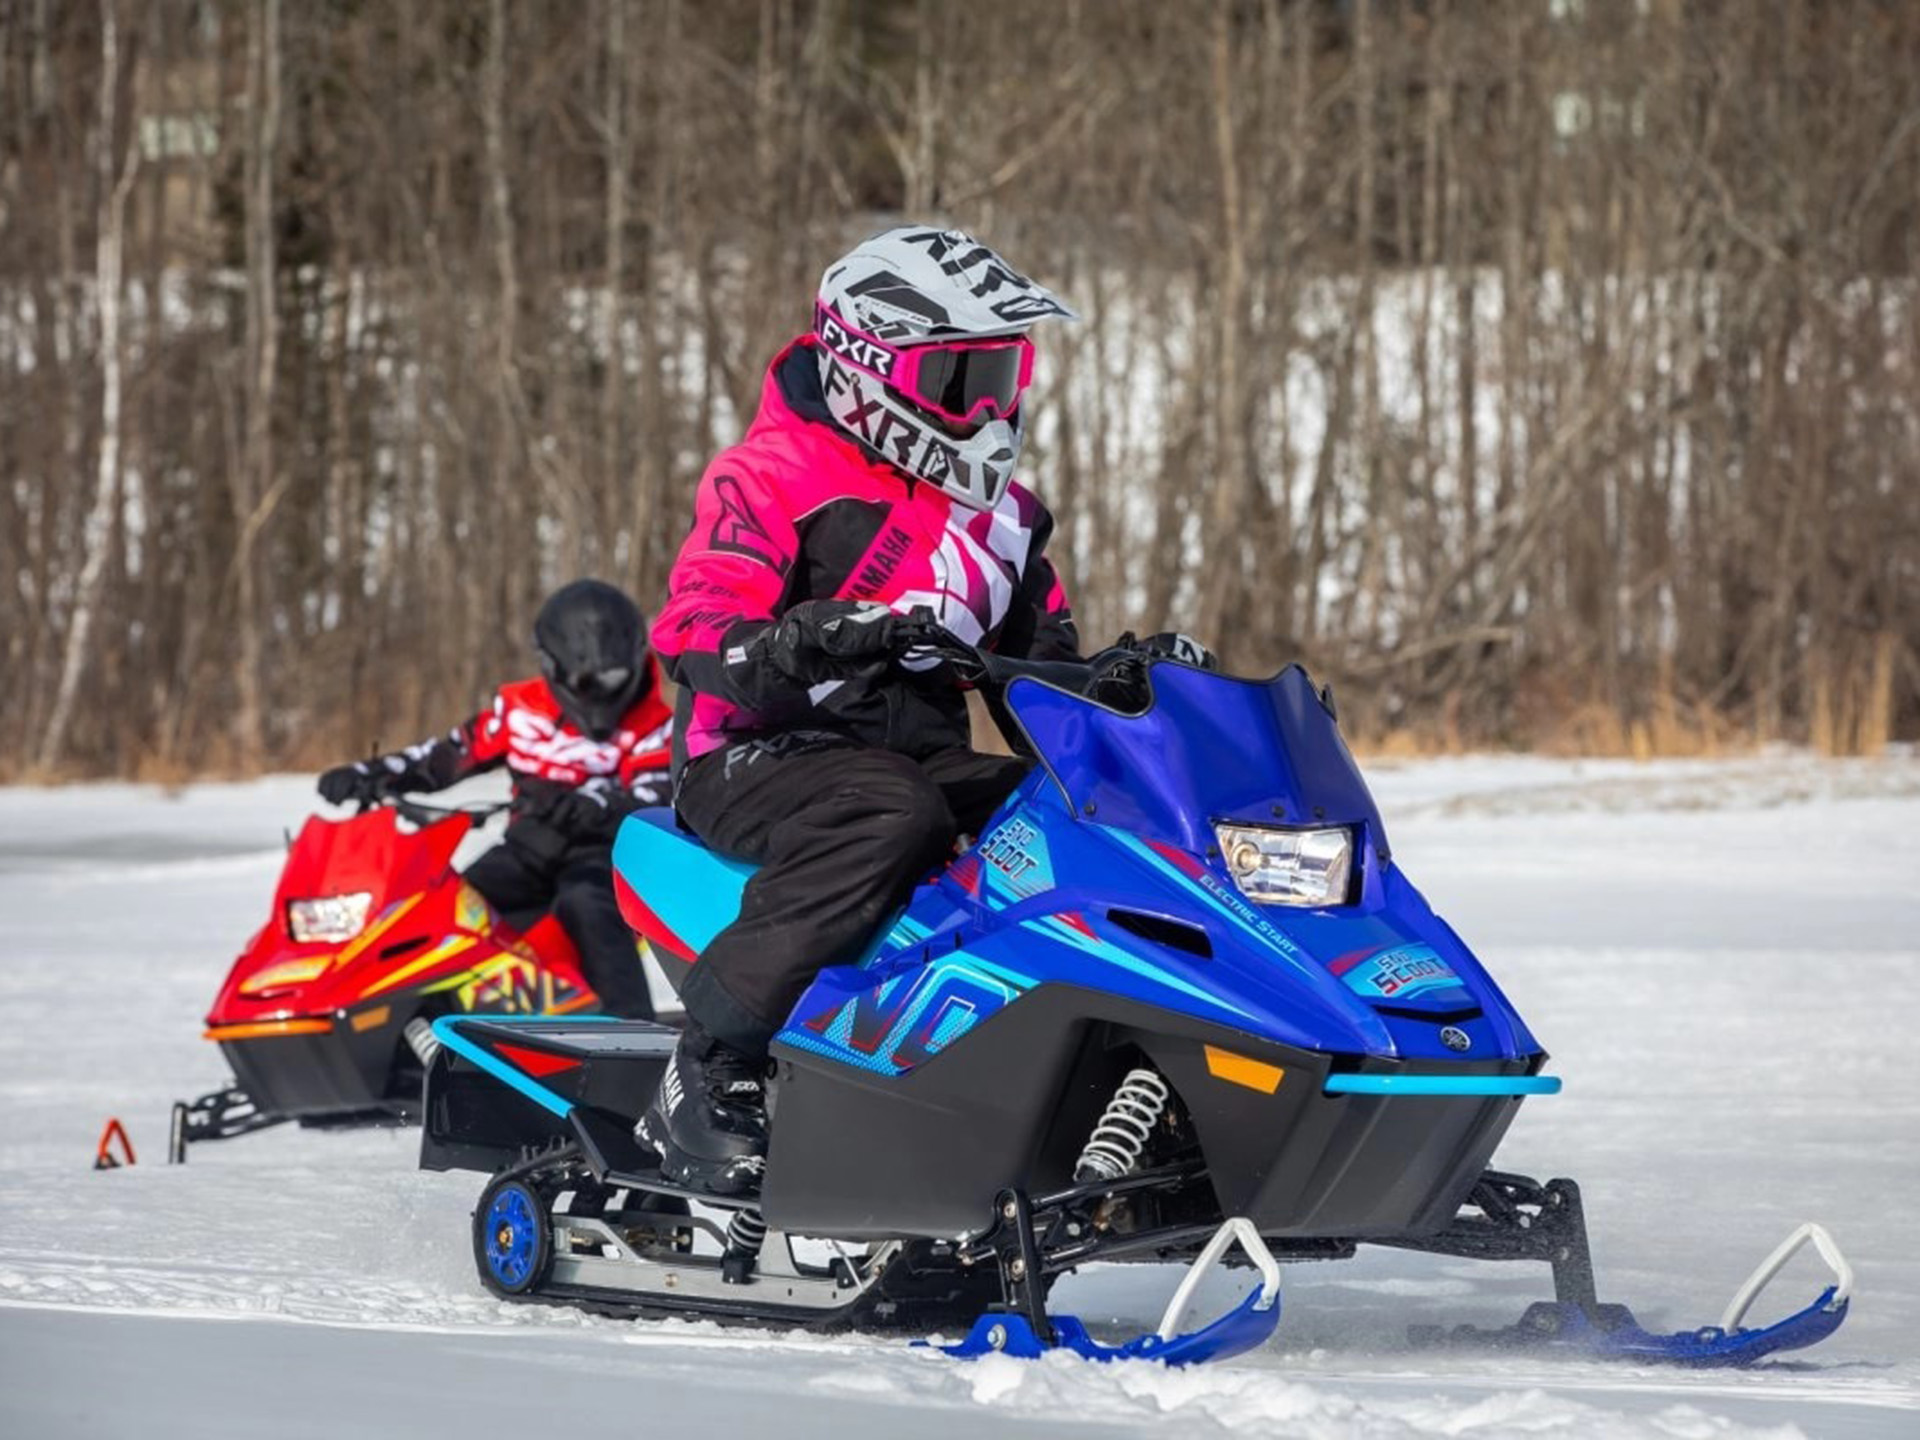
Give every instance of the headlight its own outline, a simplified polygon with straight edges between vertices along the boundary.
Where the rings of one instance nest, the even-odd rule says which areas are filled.
[[[362,930],[366,922],[373,897],[368,891],[291,901],[287,906],[288,930],[295,942],[338,942],[350,939]]]
[[[1354,845],[1352,831],[1345,827],[1310,829],[1284,829],[1219,823],[1214,829],[1225,865],[1243,895],[1257,903],[1306,907],[1320,907],[1344,903],[1349,887]]]
[[[287,961],[270,967],[250,977],[240,985],[240,993],[247,995],[304,984],[324,973],[333,961],[330,954],[309,959]]]

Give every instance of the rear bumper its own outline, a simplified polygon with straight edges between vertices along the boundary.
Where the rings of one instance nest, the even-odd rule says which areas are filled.
[[[577,1112],[590,1111],[624,1135],[654,1094],[679,1033],[658,1024],[601,1017],[574,1018],[469,1016],[443,1020],[435,1028],[443,1043],[425,1077],[420,1167],[433,1170],[467,1169],[489,1174],[538,1150],[577,1136]]]

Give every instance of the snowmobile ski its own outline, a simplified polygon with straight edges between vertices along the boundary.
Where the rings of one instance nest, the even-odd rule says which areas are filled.
[[[1852,1268],[1825,1227],[1810,1222],[1795,1229],[1739,1288],[1717,1325],[1670,1333],[1650,1332],[1640,1325],[1627,1305],[1536,1301],[1514,1325],[1495,1330],[1471,1326],[1417,1332],[1416,1341],[1466,1347],[1555,1351],[1599,1358],[1662,1362],[1694,1367],[1738,1367],[1753,1364],[1775,1353],[1813,1345],[1834,1333],[1846,1318],[1854,1281]],[[1810,1242],[1834,1272],[1835,1280],[1814,1302],[1772,1324],[1749,1329],[1742,1324],[1754,1301],[1796,1252]]]

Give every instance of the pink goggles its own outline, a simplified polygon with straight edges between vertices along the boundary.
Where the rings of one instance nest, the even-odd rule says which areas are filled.
[[[1005,418],[1012,413],[1032,379],[1035,347],[1025,336],[965,341],[934,341],[905,346],[893,346],[850,325],[830,307],[822,303],[816,307],[816,332],[822,344],[842,362],[892,387],[935,416],[955,425],[974,424],[986,418]]]

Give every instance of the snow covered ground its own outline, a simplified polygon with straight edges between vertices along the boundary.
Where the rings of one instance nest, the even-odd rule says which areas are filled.
[[[1568,1080],[1564,1095],[1528,1103],[1500,1156],[1509,1169],[1577,1177],[1585,1188],[1603,1296],[1630,1302],[1653,1329],[1711,1322],[1747,1268],[1803,1217],[1828,1223],[1859,1270],[1855,1315],[1827,1345],[1752,1372],[1708,1374],[1410,1349],[1408,1323],[1504,1323],[1546,1292],[1545,1273],[1379,1251],[1342,1265],[1290,1267],[1281,1335],[1267,1352],[1192,1373],[999,1359],[965,1367],[885,1342],[619,1322],[492,1301],[473,1278],[466,1231],[477,1178],[416,1172],[412,1132],[270,1132],[200,1151],[181,1169],[161,1165],[167,1101],[212,1087],[224,1073],[198,1022],[233,952],[262,918],[277,870],[279,836],[311,803],[306,780],[198,787],[176,797],[124,786],[0,793],[0,1436],[513,1435],[594,1427],[632,1433],[867,1435],[1615,1436],[1920,1436],[1920,1239],[1911,1216],[1920,1169],[1920,1107],[1908,1011],[1920,977],[1920,758],[1838,763],[1779,756],[1723,762],[1630,763],[1479,759],[1383,767],[1373,776],[1400,862],[1490,963]],[[1098,1321],[1153,1322],[1174,1277],[1110,1268],[1065,1281],[1054,1303]],[[133,1169],[90,1173],[91,1145],[108,1114],[124,1117],[141,1157]],[[1775,1314],[1814,1295],[1822,1274],[1805,1258],[1786,1273]]]

